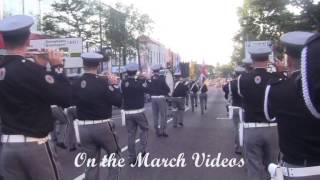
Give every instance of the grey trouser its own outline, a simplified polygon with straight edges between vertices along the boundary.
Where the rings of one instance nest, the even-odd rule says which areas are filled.
[[[66,145],[65,142],[65,141],[67,137],[68,131],[67,132],[68,126],[68,122],[69,124],[67,117],[64,113],[63,109],[59,107],[51,107],[52,113],[53,116],[56,121],[55,124],[54,131],[51,133],[52,135],[53,140],[57,143]]]
[[[135,159],[137,155],[136,153],[135,142],[137,131],[139,127],[140,131],[140,151],[138,152],[142,152],[142,153],[146,151],[148,135],[149,126],[148,125],[148,121],[144,112],[140,113],[134,114],[127,114],[125,115],[126,119],[126,126],[128,133],[128,147],[129,159]]]
[[[235,151],[240,152],[241,150],[240,144],[239,141],[239,128],[240,118],[239,113],[240,109],[233,109],[233,122],[234,126],[235,140]]]
[[[75,107],[71,107],[67,109],[67,115],[68,121],[67,132],[67,136],[65,142],[66,146],[70,149],[76,148],[77,144],[77,142],[75,134],[75,130],[73,125],[73,121],[78,118],[77,117],[76,109]]]
[[[191,91],[190,97],[191,101],[192,111],[194,111],[194,107],[197,106],[198,99],[198,95],[196,93],[192,93]]]
[[[156,129],[157,133],[164,133],[166,129],[167,123],[166,115],[167,113],[167,107],[166,98],[153,98],[151,99],[152,105],[153,116],[154,124],[154,128]],[[159,126],[159,119],[160,121],[160,129]]]
[[[208,108],[207,107],[207,93],[202,93],[199,95],[200,103],[201,113],[203,114],[204,113],[204,109]]]
[[[269,175],[267,169],[268,165],[272,162],[276,162],[279,153],[278,140],[278,136],[277,127],[263,127],[259,128],[244,128],[244,148],[248,178],[248,180],[267,180]]]
[[[284,180],[318,180],[320,179],[320,175],[315,175],[317,176],[302,177],[284,177]],[[281,162],[281,166],[291,168],[304,168],[304,166],[298,166],[283,162],[282,164]]]
[[[188,92],[185,98],[186,106],[190,105],[189,104],[189,101],[190,95]]]
[[[87,158],[95,158],[98,163],[101,159],[101,149],[105,150],[108,156],[112,154],[115,154],[117,158],[121,158],[119,154],[120,151],[114,131],[114,122],[108,122],[104,123],[90,125],[79,125],[80,138],[80,142],[83,149],[87,154]],[[85,175],[85,180],[99,180],[100,168],[98,164],[97,166],[93,167],[86,168]],[[107,180],[118,180],[120,172],[120,167],[108,167],[109,169],[108,176]]]
[[[176,126],[177,126],[178,123],[183,123],[183,119],[185,108],[185,103],[184,103],[185,101],[183,97],[173,97],[172,100],[174,109],[175,109],[173,116],[173,125]]]
[[[54,148],[53,143],[48,142],[41,144],[36,143],[38,142],[28,142],[26,143],[4,143],[3,146],[2,156],[1,158],[3,161],[3,175],[6,180],[60,180],[64,180],[61,176],[61,169],[59,164],[56,159],[56,152]]]

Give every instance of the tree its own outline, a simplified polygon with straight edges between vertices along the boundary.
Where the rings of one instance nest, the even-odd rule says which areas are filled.
[[[241,61],[244,57],[244,41],[263,40],[272,40],[276,50],[282,50],[281,45],[279,42],[279,38],[282,34],[286,32],[298,30],[305,31],[319,30],[319,24],[318,19],[320,19],[320,4],[315,4],[313,0],[244,0],[243,7],[239,8],[238,15],[241,28],[234,38],[235,45],[234,50],[232,57],[232,61],[237,63]],[[297,14],[288,10],[289,5],[299,8],[301,12]]]
[[[133,5],[127,6],[120,3],[117,3],[114,10],[112,7],[109,11],[109,21],[105,24],[106,31],[105,33],[107,38],[111,41],[111,46],[115,49],[122,49],[121,55],[122,53],[123,64],[125,64],[128,55],[137,55],[133,52],[138,49],[138,40],[137,42],[138,37],[144,34],[148,34],[152,29],[151,25],[153,22],[150,17],[146,14],[140,14],[139,12]]]
[[[95,8],[96,10],[95,4],[90,1],[76,0],[60,0],[62,1],[52,3],[52,6],[54,13],[50,12],[46,14],[43,18],[42,23],[42,30],[47,34],[55,36],[64,37],[80,37],[93,43],[97,42],[98,37],[97,34],[98,34],[97,29],[98,29],[97,14],[95,14]]]
[[[222,65],[215,68],[217,69],[215,69],[217,74],[221,77],[227,78],[228,77],[232,74],[233,70],[234,69],[232,64],[224,64],[226,65]]]

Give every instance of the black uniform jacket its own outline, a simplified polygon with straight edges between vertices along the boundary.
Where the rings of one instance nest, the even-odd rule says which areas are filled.
[[[109,84],[106,80],[101,78],[94,74],[85,73],[84,75],[73,84],[73,102],[77,109],[77,115],[79,120],[97,120],[108,119],[112,117],[112,106],[120,107],[122,100],[121,94],[119,89],[114,86]]]
[[[296,71],[288,80],[284,80],[271,84],[270,90],[268,96],[268,113],[271,118],[275,117],[278,124],[278,126],[280,149],[283,155],[283,160],[288,163],[301,166],[302,165],[313,166],[320,166],[320,120],[315,118],[311,115],[306,107],[303,99],[300,73]]]
[[[156,74],[152,76],[150,82],[149,80],[149,85],[151,89],[151,93],[150,91],[151,96],[168,96],[170,89],[165,80],[165,78],[160,76],[161,75]]]
[[[182,81],[177,81],[175,84],[175,88],[173,92],[172,97],[183,97],[187,96],[188,88],[188,86]]]
[[[144,94],[146,93],[150,93],[151,91],[150,86],[145,80],[141,80],[133,77],[127,77],[126,79],[121,82],[121,89],[123,97],[123,108],[126,110],[131,110],[140,109],[144,107]]]
[[[190,89],[192,93],[197,93],[199,91],[199,87],[197,83],[195,82],[191,84]]]
[[[63,107],[68,107],[71,102],[71,86],[68,80],[63,74],[59,74],[54,70],[49,72],[43,67],[28,60],[24,59],[24,57],[16,55],[0,56],[0,115],[2,119],[2,126],[3,134],[13,134],[41,138],[46,136],[53,130],[54,124],[54,120],[51,113],[50,105],[57,105]]]
[[[206,93],[208,90],[206,83],[205,85],[204,83],[200,89],[201,93]]]
[[[241,97],[239,96],[237,86],[237,79],[235,79],[229,82],[231,84],[229,85],[231,89],[232,105],[233,106],[242,107]]]
[[[238,93],[242,97],[243,103],[243,107],[245,111],[245,116],[244,121],[247,122],[255,122],[257,123],[268,122],[265,117],[264,114],[263,104],[264,100],[264,95],[266,87],[269,83],[276,81],[280,78],[279,77],[278,75],[267,72],[266,69],[261,68],[257,68],[251,72],[240,75],[238,79],[239,81]]]

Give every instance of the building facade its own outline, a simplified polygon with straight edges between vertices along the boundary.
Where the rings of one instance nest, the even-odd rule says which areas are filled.
[[[140,63],[142,70],[146,72],[150,72],[150,67],[155,64],[160,64],[163,68],[167,68],[171,69],[173,64],[175,66],[178,55],[169,49],[167,49],[164,45],[159,42],[154,40],[149,37],[145,36],[141,36],[139,37],[140,51]]]

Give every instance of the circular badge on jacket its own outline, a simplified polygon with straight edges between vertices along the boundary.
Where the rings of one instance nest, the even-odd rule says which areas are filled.
[[[0,68],[0,80],[4,80],[6,73],[6,69],[4,68]]]
[[[53,84],[55,80],[54,79],[51,75],[45,75],[45,79],[47,83],[52,84]]]
[[[81,87],[81,88],[85,88],[87,84],[85,80],[81,81],[81,85],[80,83]]]
[[[254,79],[254,80],[256,84],[260,84],[262,80],[263,79],[259,76],[256,76]]]

